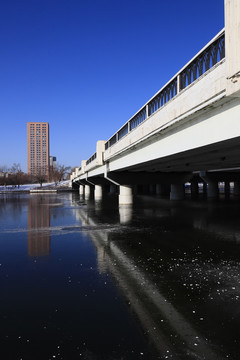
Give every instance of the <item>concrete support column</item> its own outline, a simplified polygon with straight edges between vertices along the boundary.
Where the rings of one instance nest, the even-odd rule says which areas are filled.
[[[191,197],[197,197],[198,193],[198,182],[196,181],[192,181],[191,184]]]
[[[180,200],[184,199],[184,185],[182,184],[171,184],[170,199],[171,200]]]
[[[203,192],[204,196],[207,196],[208,189],[207,188],[207,183],[205,182],[203,182]]]
[[[90,198],[90,194],[91,190],[90,185],[85,185],[85,198],[88,199]]]
[[[155,194],[155,185],[154,184],[150,184],[149,187],[149,191],[151,195]]]
[[[129,205],[133,203],[133,199],[132,188],[130,185],[120,185],[119,201],[119,205]]]
[[[159,195],[169,195],[170,193],[170,186],[167,184],[156,184],[156,194]]]
[[[133,190],[133,195],[137,195],[138,193],[138,189],[137,185],[133,185],[132,192]]]
[[[161,184],[156,184],[156,194],[158,195],[162,195],[163,191],[162,186]]]
[[[110,194],[115,194],[116,192],[116,185],[112,184],[110,184],[110,191],[109,189]]]
[[[95,200],[99,200],[102,199],[102,192],[103,194],[102,186],[100,185],[95,185],[94,194],[94,198]]]
[[[234,184],[234,195],[236,196],[240,196],[240,181],[235,181]]]
[[[230,182],[229,181],[225,181],[224,186],[224,188],[225,196],[228,197],[230,196]]]
[[[208,181],[208,192],[207,194],[208,198],[217,198],[218,196],[218,182],[216,181]]]
[[[83,185],[79,185],[79,194],[82,195],[84,194],[84,186]]]

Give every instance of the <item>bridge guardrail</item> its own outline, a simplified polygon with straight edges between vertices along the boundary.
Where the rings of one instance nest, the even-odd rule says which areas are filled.
[[[86,165],[90,164],[95,158],[96,160],[97,155],[96,151],[86,162]]]
[[[131,118],[105,143],[105,151],[134,129],[159,109],[165,105],[177,95],[184,90],[225,57],[225,30],[223,29],[220,33],[215,36],[198,54],[192,59],[155,95]]]
[[[103,154],[105,147],[105,141],[103,140],[99,140],[98,142],[97,140],[96,151],[85,163],[83,167],[83,172],[88,171],[94,167],[101,165],[102,165],[103,161]]]

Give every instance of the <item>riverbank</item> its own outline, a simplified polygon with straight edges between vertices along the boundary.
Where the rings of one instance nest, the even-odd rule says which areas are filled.
[[[68,181],[63,181],[58,183],[57,186],[54,182],[52,183],[45,183],[41,186],[38,184],[25,184],[18,186],[11,185],[5,186],[0,186],[0,194],[19,193],[38,193],[67,192],[71,192],[73,191],[71,186],[70,185],[70,180],[66,180]]]

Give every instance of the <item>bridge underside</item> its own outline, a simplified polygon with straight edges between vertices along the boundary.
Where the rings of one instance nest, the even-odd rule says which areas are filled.
[[[220,106],[207,108],[185,121],[156,134],[141,143],[133,145],[126,150],[111,158],[108,165],[108,171],[109,177],[115,181],[123,184],[136,183],[143,183],[147,182],[158,183],[165,180],[168,182],[176,179],[177,174],[188,181],[195,175],[201,172],[210,172],[212,177],[219,178],[219,181],[233,181],[239,178],[240,170],[240,98],[233,98],[225,103],[222,99]],[[213,175],[214,171],[217,175]]]
[[[139,171],[148,171],[153,172],[162,171],[160,172],[178,171],[182,172],[186,171],[213,170],[239,168],[240,170],[240,137],[237,138],[198,148],[172,155],[164,157],[160,159],[153,160],[123,168],[122,170]]]
[[[133,144],[124,150],[114,154],[105,164],[82,175],[78,180],[85,184],[89,183],[102,185],[110,180],[118,184],[141,184],[182,183],[196,179],[203,179],[207,171],[208,179],[220,181],[238,181],[240,177],[240,98],[233,98],[226,100],[226,98],[213,106],[207,107],[195,114],[176,124],[156,133],[136,144]]]
[[[121,173],[125,172],[133,174],[135,173],[151,173],[153,177],[156,173],[160,173],[164,176],[168,177],[168,174],[173,173],[190,174],[204,171],[217,172],[219,177],[231,177],[235,178],[237,174],[240,174],[240,137],[236,137],[235,139],[227,140],[214,144],[186,151],[154,160],[147,161],[143,163],[130,166],[124,168],[120,171],[116,171],[116,175],[120,176]]]

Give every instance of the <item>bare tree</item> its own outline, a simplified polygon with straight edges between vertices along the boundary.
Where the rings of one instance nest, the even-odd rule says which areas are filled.
[[[57,164],[55,168],[52,170],[51,177],[52,179],[55,183],[57,186],[57,183],[62,181],[71,169],[71,167],[62,165],[61,164]]]
[[[19,189],[19,187],[22,183],[23,185],[24,174],[21,169],[21,167],[19,163],[14,163],[12,167],[11,168],[11,177],[13,185],[17,185]]]
[[[72,173],[76,171],[77,168],[79,168],[79,166],[77,166],[70,168],[70,169],[67,174],[66,179],[66,180],[70,180],[70,177]]]
[[[47,181],[47,177],[48,178],[46,173],[46,169],[44,168],[38,168],[35,177],[36,183],[37,181],[40,185],[41,188],[42,186],[42,184]]]
[[[0,165],[0,172],[2,172],[6,173],[8,170],[8,169],[6,165]]]
[[[0,174],[1,172],[0,181],[0,185],[6,185],[6,179],[8,175],[8,170],[6,166],[7,165],[2,165],[4,166],[0,166]]]
[[[21,171],[21,167],[19,163],[14,163],[11,168],[11,172],[14,174],[15,174]]]

